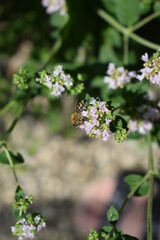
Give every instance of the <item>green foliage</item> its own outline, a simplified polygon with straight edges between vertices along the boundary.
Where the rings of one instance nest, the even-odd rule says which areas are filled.
[[[154,11],[156,12],[160,12],[160,2],[159,1],[155,1],[154,4]],[[149,1],[153,2],[151,0]]]
[[[129,174],[131,175],[126,176],[124,180],[129,186],[130,187],[130,191],[134,190],[140,182],[142,180],[142,176],[137,174]],[[144,183],[140,185],[140,186],[137,190],[134,195],[137,196],[143,196],[147,194],[148,192],[148,184],[146,180]]]
[[[26,196],[21,187],[18,185],[16,190],[15,193],[15,202],[14,202],[12,207],[12,211],[14,218],[18,220],[22,218],[27,212],[29,205],[33,203],[33,196]]]
[[[137,22],[139,20],[140,16],[140,7],[139,0],[127,0],[127,4],[126,5],[126,0],[117,0],[115,6],[115,13],[119,21],[124,25],[130,26]]]
[[[9,153],[12,159],[13,164],[20,164],[24,162],[24,160],[21,154],[20,153],[16,153],[16,154],[11,151],[9,151]],[[4,150],[0,152],[0,163],[3,164],[8,164],[9,166],[9,161],[6,154]]]
[[[112,205],[107,212],[107,218],[110,223],[116,222],[119,218],[119,213],[118,212],[113,205]]]
[[[128,130],[127,123],[124,118],[123,118],[120,116],[116,115],[115,117],[115,121],[114,119],[110,124],[110,129],[115,135],[115,140],[119,142],[120,142],[127,138],[127,132]]]
[[[0,60],[0,67],[2,71],[0,78],[0,108],[1,106],[0,117],[11,111],[15,113],[15,119],[7,132],[7,137],[9,136],[24,110],[28,102],[36,96],[45,95],[53,106],[57,105],[55,109],[48,106],[45,112],[44,117],[48,118],[50,123],[52,132],[60,132],[61,128],[60,119],[62,117],[60,104],[55,97],[49,95],[45,78],[48,74],[52,79],[52,83],[64,84],[61,77],[53,77],[53,67],[59,64],[65,65],[65,71],[70,73],[74,76],[71,80],[72,85],[66,87],[68,95],[78,95],[78,98],[84,98],[83,89],[87,94],[86,99],[90,101],[90,95],[96,98],[97,96],[107,102],[108,106],[112,113],[108,113],[105,117],[114,120],[110,124],[110,130],[114,133],[116,141],[121,142],[127,137],[129,119],[141,119],[147,106],[155,107],[160,110],[157,105],[158,101],[146,99],[146,93],[148,93],[150,88],[148,81],[142,83],[134,79],[129,83],[114,89],[110,89],[104,82],[104,78],[107,68],[109,62],[113,62],[118,66],[124,66],[124,61],[127,65],[126,54],[128,59],[128,69],[139,71],[143,67],[139,60],[141,55],[146,51],[146,47],[137,42],[136,39],[130,39],[129,33],[134,25],[147,16],[147,13],[160,12],[160,5],[159,1],[149,0],[91,0],[83,1],[79,0],[75,1],[67,0],[68,10],[68,15],[62,16],[58,12],[48,15],[39,0],[29,1],[14,0],[12,1],[4,1],[3,6],[0,2],[0,26],[1,30],[0,47],[1,51]],[[107,213],[107,218],[110,224],[109,226],[104,226],[99,234],[96,230],[91,230],[88,239],[91,240],[110,239],[115,240],[136,239],[136,238],[125,234],[115,227],[119,217],[119,213],[112,205]],[[15,195],[15,202],[13,205],[13,214],[16,219],[20,219],[25,215],[26,219],[30,224],[34,223],[34,214],[27,214],[28,207],[33,201],[32,196],[26,197],[20,186],[18,186]],[[131,192],[139,186],[135,194],[137,196],[145,196],[148,192],[148,185],[147,181],[140,185],[143,176],[132,174],[125,178],[125,182],[129,185]],[[148,43],[142,38],[157,42],[157,30],[159,26],[159,21],[154,21],[149,23],[149,27],[144,25],[141,31],[138,32],[144,45]],[[160,136],[159,119],[153,120],[152,139],[160,145]],[[25,162],[20,154],[9,151],[9,154],[12,161],[11,167],[17,180],[13,165]],[[121,27],[120,31],[115,25],[108,21],[107,23],[98,16],[99,9],[105,9],[111,20]],[[9,160],[4,150],[0,154],[0,164],[9,164]],[[13,76],[13,82],[17,87],[16,92],[10,83],[13,68],[13,72],[20,67],[19,71]],[[140,138],[140,133],[129,134],[129,138]],[[18,63],[18,67],[9,66],[13,59]],[[158,175],[160,179],[160,159],[158,165]],[[123,35],[129,37],[129,44],[127,47],[127,42]],[[20,223],[16,223],[17,231],[20,229]],[[129,27],[128,31],[124,32],[126,27]],[[27,107],[26,115],[30,111]],[[36,82],[38,74],[40,78]],[[19,237],[18,232],[14,234]]]
[[[18,201],[22,198],[23,198],[24,194],[24,193],[21,187],[18,185],[15,192],[15,200]]]
[[[95,230],[91,229],[89,234],[88,236],[88,240],[104,240],[102,239],[107,240],[139,240],[135,237],[131,236],[127,234],[125,234],[119,229],[115,227],[115,223],[113,222],[111,222],[112,226],[103,226],[100,232],[98,232]],[[111,213],[112,212],[116,217],[117,215],[117,211],[115,214],[115,209],[111,209],[110,212],[111,210],[110,215]]]

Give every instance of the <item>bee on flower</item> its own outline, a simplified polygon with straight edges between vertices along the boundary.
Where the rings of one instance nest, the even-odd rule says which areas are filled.
[[[98,99],[91,98],[90,100],[84,100],[79,103],[76,107],[74,112],[72,115],[72,124],[77,127],[78,127],[84,131],[85,133],[91,137],[102,139],[106,142],[110,139],[111,133],[110,128],[110,124],[115,118],[115,117],[112,113],[112,111],[111,107],[109,107],[107,103]]]

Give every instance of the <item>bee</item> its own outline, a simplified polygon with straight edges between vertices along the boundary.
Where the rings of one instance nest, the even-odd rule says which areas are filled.
[[[77,127],[83,124],[84,120],[84,117],[81,115],[82,111],[86,110],[87,102],[87,100],[83,100],[77,104],[76,105],[75,110],[71,117],[71,119],[73,126]]]

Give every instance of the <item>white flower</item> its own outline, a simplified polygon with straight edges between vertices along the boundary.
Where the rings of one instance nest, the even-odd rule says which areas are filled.
[[[109,75],[112,75],[114,72],[115,68],[115,64],[113,63],[109,63],[107,72],[105,72]]]
[[[50,88],[52,87],[52,83],[51,79],[47,74],[44,79],[47,87]]]
[[[56,77],[62,73],[63,73],[62,66],[63,65],[58,65],[54,71],[53,72],[53,76]]]
[[[38,233],[41,229],[46,227],[46,223],[45,222],[41,222],[37,227],[37,229]]]
[[[65,89],[62,85],[61,85],[56,82],[57,83],[53,84],[53,92],[52,90],[51,94],[57,97],[60,97],[62,94],[63,91],[64,93]]]
[[[151,130],[153,126],[152,122],[145,120],[138,121],[136,120],[130,120],[129,123],[129,128],[131,132],[138,132],[143,135],[144,135],[149,131]]]
[[[152,84],[160,85],[160,53],[158,50],[157,52],[153,54],[153,56],[151,60],[149,60],[148,55],[146,52],[141,58],[144,62],[143,66],[145,67],[141,69],[140,68],[141,75],[139,74],[137,75],[137,79],[141,81],[145,78],[150,81],[151,85]]]
[[[110,137],[111,134],[110,134],[108,130],[104,130],[102,134],[103,138],[104,141],[108,141]]]
[[[108,87],[108,88],[113,89],[117,89],[115,88],[121,87],[121,88],[123,87],[125,83],[129,83],[131,80],[131,79],[136,77],[136,75],[134,71],[128,72],[128,70],[124,69],[124,67],[120,66],[122,67],[115,68],[115,65],[112,63],[111,62],[108,66],[107,74],[109,75],[104,77],[104,82],[107,83]]]
[[[148,53],[144,53],[146,54],[142,55],[141,59],[145,62],[147,62],[149,60],[148,57]]]
[[[42,0],[42,5],[47,8],[46,11],[48,14],[55,13],[53,12],[59,11],[61,15],[65,15],[66,13],[66,1],[64,0]]]

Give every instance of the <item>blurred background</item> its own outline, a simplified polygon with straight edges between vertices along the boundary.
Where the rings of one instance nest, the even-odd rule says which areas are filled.
[[[11,148],[21,152],[25,159],[25,164],[16,167],[18,176],[23,189],[28,195],[34,195],[35,200],[31,210],[43,213],[47,223],[47,228],[39,234],[38,239],[71,240],[85,239],[91,227],[98,229],[104,221],[106,208],[112,200],[112,195],[116,189],[119,174],[125,171],[136,170],[145,171],[147,164],[147,155],[146,142],[141,138],[137,144],[132,140],[116,143],[113,138],[108,144],[101,141],[89,139],[77,129],[73,129],[70,119],[76,102],[75,97],[64,95],[61,100],[52,97],[44,90],[41,95],[30,100],[21,118],[10,137],[9,142]],[[116,30],[101,19],[97,12],[99,8],[104,10],[124,25],[123,15],[127,11],[125,1],[119,0],[88,0],[84,1],[78,0],[74,1],[70,0],[66,1],[68,14],[62,15],[58,12],[47,13],[40,0],[28,1],[15,0],[9,1],[1,0],[0,5],[0,109],[8,103],[15,91],[12,81],[13,74],[21,67],[26,65],[31,73],[46,68],[51,71],[55,65],[62,64],[71,75],[82,73],[86,91],[92,96],[99,97],[103,100],[108,100],[112,95],[113,101],[117,101],[117,95],[108,89],[103,80],[109,62],[113,62],[118,65],[123,65],[123,36]],[[14,198],[15,183],[11,171],[8,166],[0,165],[0,224],[1,240],[7,240],[14,239],[10,231],[10,226],[14,224],[11,208]],[[155,11],[160,5],[160,1],[150,0],[136,0],[137,11],[133,13],[136,22]],[[150,55],[153,51],[130,40],[128,68],[135,69],[141,64],[140,56],[147,51]],[[157,18],[135,33],[153,42],[159,42],[159,18]],[[2,137],[13,117],[12,111],[5,114],[0,121],[0,134]],[[154,144],[154,152],[156,161],[160,152],[158,147]],[[145,215],[142,211],[142,233],[145,231]],[[142,200],[143,204],[142,210],[146,209],[146,198]],[[83,92],[79,98],[84,98]]]

